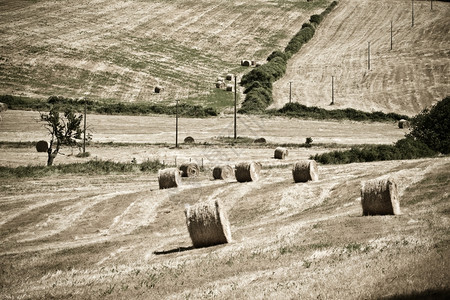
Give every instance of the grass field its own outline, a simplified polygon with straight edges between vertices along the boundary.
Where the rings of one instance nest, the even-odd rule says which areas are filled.
[[[232,94],[214,89],[215,79],[229,73],[242,74],[249,70],[238,65],[242,58],[262,61],[274,50],[281,50],[311,15],[320,12],[332,1],[257,0],[253,1],[154,1],[138,0],[22,1],[0,0],[0,93],[45,99],[54,94],[74,98],[86,95],[93,100],[173,104],[175,98],[191,104],[208,105],[223,111],[215,118],[179,118],[179,148],[175,148],[175,116],[87,115],[88,129],[94,139],[87,147],[90,157],[76,157],[80,149],[63,147],[52,172],[46,170],[47,153],[36,153],[35,142],[50,139],[37,111],[7,110],[0,115],[0,299],[450,299],[450,170],[450,157],[441,155],[431,158],[318,166],[319,181],[295,184],[292,178],[292,165],[315,154],[364,144],[389,145],[403,138],[410,129],[399,129],[396,122],[370,122],[311,120],[264,115],[237,115],[237,141],[233,140]],[[343,0],[318,28],[313,39],[291,59],[285,76],[274,85],[274,107],[282,107],[288,100],[288,82],[293,81],[293,101],[329,109],[350,107],[366,111],[379,110],[411,115],[448,95],[449,2],[435,1],[432,13],[428,1],[414,1],[417,16],[414,28],[408,27],[411,0]],[[193,249],[185,221],[184,206],[220,198],[228,214],[233,241],[229,244]],[[360,188],[364,181],[386,175],[394,176],[399,188],[401,215],[362,217]],[[260,180],[241,184],[233,178],[224,181],[211,178],[214,165],[234,164],[251,160],[262,163]],[[172,166],[194,161],[203,167],[198,178],[183,178],[179,189],[159,190],[157,166]],[[373,70],[364,72],[367,38],[372,40]],[[329,78],[336,71],[336,105],[329,106]],[[116,163],[119,167],[111,171],[84,169],[77,162],[103,166]],[[395,20],[394,50],[387,50],[390,19]],[[289,154],[285,160],[273,159],[276,146],[288,147]],[[166,87],[162,94],[152,93],[155,84]],[[182,143],[187,135],[196,139],[194,144]],[[256,144],[251,141],[264,136],[267,144]],[[146,169],[138,169],[144,162],[155,163]],[[313,140],[311,147],[304,146],[308,137]]]

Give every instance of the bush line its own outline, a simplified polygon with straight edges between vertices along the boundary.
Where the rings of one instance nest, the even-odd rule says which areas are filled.
[[[319,25],[326,15],[328,15],[337,4],[337,1],[333,1],[320,15],[312,15],[308,23],[304,23],[299,31],[289,42],[283,51],[275,51],[270,54],[267,59],[267,63],[257,67],[242,77],[240,84],[246,88],[244,92],[246,96],[238,113],[262,113],[273,102],[272,91],[272,83],[279,79],[285,74],[288,60],[296,53],[314,36],[315,28]]]
[[[92,160],[82,163],[63,164],[51,166],[22,166],[14,168],[10,167],[0,166],[0,178],[25,178],[34,177],[32,178],[47,176],[65,174],[101,175],[115,174],[132,173],[144,172],[155,173],[166,166],[157,160],[149,160],[145,161],[140,164],[129,162],[131,163],[126,163],[98,160]]]
[[[394,145],[371,145],[360,147],[353,147],[349,150],[343,151],[334,151],[316,155],[309,157],[320,163],[325,164],[345,164],[359,162],[369,162],[378,161],[395,160],[414,159],[435,156],[437,153],[429,148],[427,145],[417,140],[410,138],[403,138],[395,143]]]
[[[328,110],[317,107],[309,107],[299,103],[287,103],[284,107],[278,110],[270,110],[266,113],[276,116],[286,116],[298,118],[306,118],[322,120],[327,119],[341,120],[346,119],[356,121],[372,121],[376,122],[397,121],[402,119],[409,120],[409,116],[392,113],[385,113],[380,111],[372,112],[366,112],[350,108],[344,109]]]
[[[41,111],[48,111],[54,105],[59,105],[63,107],[69,107],[78,112],[82,112],[86,102],[87,111],[92,113],[113,115],[116,114],[135,115],[162,114],[172,115],[176,114],[176,107],[159,104],[147,103],[124,103],[120,102],[108,103],[89,100],[68,98],[60,96],[50,96],[46,101],[9,95],[0,95],[0,102],[7,104],[9,109],[22,110],[27,110],[29,109]],[[199,105],[193,105],[185,103],[178,104],[178,115],[186,117],[202,117],[217,116],[218,113],[216,109],[209,107],[203,107]]]

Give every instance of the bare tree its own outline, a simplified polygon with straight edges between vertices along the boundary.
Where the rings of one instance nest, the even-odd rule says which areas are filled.
[[[48,114],[41,114],[41,121],[45,122],[44,127],[48,130],[51,137],[48,150],[48,155],[47,166],[51,166],[55,158],[60,151],[61,145],[74,146],[78,146],[78,140],[82,140],[83,131],[81,127],[81,123],[83,119],[83,115],[81,114],[77,116],[71,109],[66,109],[63,116],[59,112],[58,108],[53,106]]]

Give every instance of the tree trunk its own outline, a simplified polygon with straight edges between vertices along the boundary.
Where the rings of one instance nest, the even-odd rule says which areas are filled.
[[[47,166],[52,166],[54,158],[55,158],[57,154],[57,150],[56,149],[53,153],[52,150],[52,148],[49,148],[48,151],[48,155]]]

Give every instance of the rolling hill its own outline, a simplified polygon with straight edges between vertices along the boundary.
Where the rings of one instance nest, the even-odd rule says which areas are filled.
[[[120,101],[172,101],[176,98],[199,98],[203,95],[217,92],[214,87],[217,77],[222,77],[229,72],[240,73],[249,69],[240,67],[240,59],[264,60],[273,49],[285,45],[290,38],[312,14],[319,12],[332,1],[320,0],[311,2],[278,0],[235,1],[191,1],[185,0],[163,1],[141,1],[137,0],[119,1],[94,0],[68,1],[11,1],[0,1],[0,93],[45,98],[55,94],[78,99],[88,93],[91,99],[108,99]],[[158,85],[166,88],[162,94],[155,94],[153,88]]]
[[[342,0],[333,12],[322,22],[313,39],[297,54],[289,61],[286,75],[274,84],[274,107],[279,108],[289,101],[289,84],[292,86],[291,100],[310,106],[317,106],[327,108],[345,108],[349,107],[366,111],[397,112],[414,116],[424,108],[446,97],[450,92],[450,3],[433,1],[433,11],[429,1],[414,1],[414,26],[412,26],[412,1],[394,0]],[[334,106],[330,106],[332,99],[332,76],[334,76]],[[368,67],[368,42],[370,42],[370,71]],[[391,20],[392,24],[393,42],[391,51]]]

